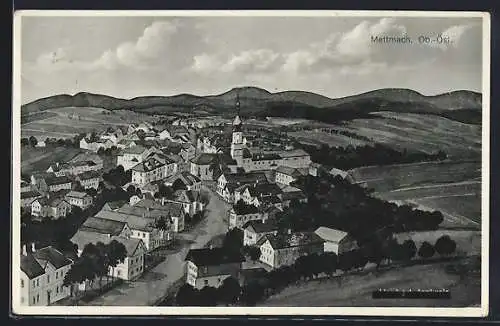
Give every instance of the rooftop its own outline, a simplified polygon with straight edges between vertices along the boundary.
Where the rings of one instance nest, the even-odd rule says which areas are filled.
[[[67,258],[60,252],[56,249],[50,246],[35,251],[34,253],[29,253],[26,255],[21,255],[20,263],[22,271],[27,275],[29,279],[32,279],[45,274],[45,265],[49,262],[57,269],[69,265],[73,262]]]
[[[37,191],[28,191],[26,192],[21,192],[21,199],[32,198],[41,196],[41,194]]]
[[[246,260],[240,253],[233,253],[223,248],[204,248],[202,249],[191,249],[184,260],[193,262],[196,266],[210,266],[226,264],[231,263],[240,263]]]
[[[72,191],[71,191],[66,194],[66,197],[80,198],[91,197],[91,196],[84,192]]]
[[[217,161],[218,159],[218,155],[216,154],[203,153],[198,155],[195,158],[191,159],[191,162],[198,165],[209,165]]]
[[[348,235],[348,233],[343,231],[330,228],[326,227],[319,227],[319,228],[315,230],[315,233],[325,241],[338,243]]]
[[[101,241],[103,244],[107,244],[114,240],[118,241],[124,245],[126,249],[128,257],[133,256],[137,248],[142,241],[141,239],[127,238],[119,236],[113,236],[109,237],[106,235],[90,231],[78,230],[73,237],[69,240],[78,246],[79,250],[83,250],[86,245],[90,243],[96,244]]]
[[[269,222],[264,223],[260,221],[252,220],[250,221],[249,221],[243,225],[243,229],[247,229],[252,230],[257,233],[263,233],[277,231],[278,229],[277,225],[275,223]]]
[[[98,233],[114,235],[119,235],[122,231],[126,224],[125,222],[116,221],[97,217],[90,217],[81,225],[80,230],[93,232]]]

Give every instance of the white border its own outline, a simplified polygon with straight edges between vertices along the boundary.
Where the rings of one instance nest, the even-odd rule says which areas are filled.
[[[230,307],[121,307],[108,306],[104,307],[80,306],[61,307],[55,306],[43,307],[25,306],[13,298],[19,298],[20,272],[20,217],[18,208],[12,210],[12,257],[11,284],[12,312],[17,315],[90,315],[94,316],[117,315],[234,315],[289,315],[386,316],[411,317],[483,317],[488,315],[489,273],[489,193],[490,77],[490,14],[482,12],[450,12],[398,11],[302,11],[295,10],[279,11],[257,11],[253,10],[243,11],[220,10],[214,11],[104,11],[27,10],[14,12],[13,37],[13,75],[12,150],[12,197],[13,209],[20,200],[20,142],[21,132],[20,124],[21,90],[21,73],[20,68],[21,46],[21,16],[77,17],[92,16],[112,17],[121,16],[192,16],[233,17],[256,16],[281,17],[286,16],[305,17],[404,17],[450,17],[483,18],[483,36],[482,123],[482,257],[481,306],[470,308],[420,308],[398,307]]]

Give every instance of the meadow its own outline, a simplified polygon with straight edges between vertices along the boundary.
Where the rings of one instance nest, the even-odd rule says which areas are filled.
[[[445,220],[442,226],[478,226],[481,220],[481,167],[480,162],[434,162],[372,167],[364,167],[351,170],[350,173],[355,182],[374,190],[374,195],[382,199],[398,203],[411,204],[424,210],[439,210],[444,214]]]
[[[41,148],[21,147],[21,173],[28,175],[35,171],[46,171],[50,165],[56,162],[66,162],[70,160],[78,154],[85,151],[75,148],[62,147],[46,148]]]
[[[80,133],[84,133],[104,130],[111,126],[126,126],[132,123],[139,123],[145,121],[153,121],[157,118],[148,115],[126,110],[121,110],[111,111],[98,108],[86,107],[67,107],[44,111],[44,115],[32,115],[26,116],[25,122],[21,126],[21,137],[27,137],[34,136],[38,139],[44,139],[48,137],[63,138],[70,138]]]

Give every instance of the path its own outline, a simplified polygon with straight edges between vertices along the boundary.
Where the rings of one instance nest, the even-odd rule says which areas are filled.
[[[169,288],[177,281],[184,276],[184,259],[190,248],[196,249],[204,247],[212,238],[225,233],[227,230],[227,225],[223,218],[227,215],[228,204],[219,199],[214,193],[209,192],[211,196],[209,205],[207,207],[207,217],[192,230],[184,234],[177,235],[180,240],[184,244],[180,251],[168,256],[166,260],[147,272],[139,279],[134,282],[125,283],[111,290],[100,297],[88,303],[88,305],[103,306],[151,306],[158,302],[166,293]]]

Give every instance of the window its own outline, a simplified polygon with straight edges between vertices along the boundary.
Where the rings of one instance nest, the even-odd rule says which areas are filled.
[[[39,279],[37,279],[37,286],[39,286]]]
[[[39,302],[39,294],[37,294],[36,299],[37,302]]]
[[[21,280],[21,288],[24,288],[24,280]]]
[[[207,286],[208,284],[208,280],[204,280],[204,285]]]
[[[59,286],[56,286],[56,292],[58,295],[59,291]]]
[[[37,303],[36,302],[35,297],[33,297],[33,304]]]
[[[50,275],[47,275],[47,282],[50,283]]]
[[[119,269],[117,272],[117,276],[120,276],[121,275],[121,271]]]
[[[33,287],[36,287],[36,283],[34,279],[33,282]]]

